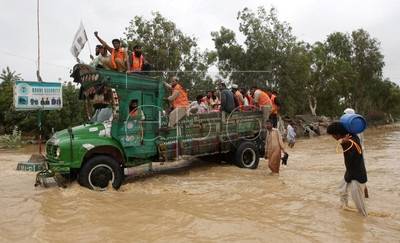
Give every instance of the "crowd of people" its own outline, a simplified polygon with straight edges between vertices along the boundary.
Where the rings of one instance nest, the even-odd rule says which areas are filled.
[[[263,90],[255,86],[248,90],[245,88],[239,88],[237,84],[232,84],[229,90],[224,82],[218,82],[218,90],[209,90],[206,95],[202,94],[197,95],[195,101],[189,103],[188,94],[186,90],[182,85],[177,77],[175,76],[171,78],[171,83],[164,82],[165,86],[171,91],[171,95],[166,98],[171,104],[170,121],[170,126],[173,126],[186,115],[191,114],[214,112],[222,112],[223,119],[232,112],[240,111],[261,110],[263,113],[263,120],[264,124],[269,118],[271,120],[273,127],[277,127],[277,116],[279,109],[279,105],[276,92],[270,93]]]

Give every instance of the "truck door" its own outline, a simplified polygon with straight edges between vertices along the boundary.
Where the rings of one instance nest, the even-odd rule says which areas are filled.
[[[126,95],[123,102],[121,102],[120,109],[120,116],[118,132],[118,138],[125,150],[127,157],[134,158],[147,158],[156,154],[157,152],[155,144],[155,139],[158,129],[158,115],[157,108],[155,105],[155,95],[153,92],[139,91],[130,91]],[[136,102],[137,106],[136,112],[132,112],[131,104]]]
[[[120,116],[118,133],[118,137],[121,143],[125,148],[137,146],[141,145],[143,130],[141,126],[143,120],[141,114],[140,110],[138,108],[135,116],[131,115],[135,112],[130,109],[131,104],[136,102],[136,104],[139,108],[142,103],[142,91],[130,91],[126,96],[126,100],[120,103]]]

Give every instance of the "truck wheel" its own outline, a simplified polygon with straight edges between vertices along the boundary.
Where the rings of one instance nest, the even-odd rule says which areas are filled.
[[[256,169],[258,167],[259,161],[259,154],[258,150],[254,144],[250,142],[244,142],[239,145],[239,146],[235,153],[234,157],[236,165],[242,168],[252,169]]]
[[[111,157],[102,155],[98,155],[88,160],[81,169],[79,175],[79,182],[81,185],[93,190],[106,190],[110,182],[114,189],[118,190],[121,185],[123,181],[123,172],[118,162]]]

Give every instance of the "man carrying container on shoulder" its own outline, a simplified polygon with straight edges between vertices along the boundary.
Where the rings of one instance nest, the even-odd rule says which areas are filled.
[[[187,93],[183,87],[178,83],[179,79],[175,76],[174,75],[171,79],[171,85],[166,82],[164,82],[164,83],[166,87],[172,90],[172,94],[167,99],[172,105],[173,110],[170,112],[169,117],[169,127],[174,127],[179,121],[180,120],[185,117],[189,104],[188,96]]]

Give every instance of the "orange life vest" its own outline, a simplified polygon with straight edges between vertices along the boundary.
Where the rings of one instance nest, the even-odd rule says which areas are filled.
[[[276,97],[273,93],[271,96],[272,107],[271,114],[277,114],[278,112],[279,107],[278,106],[275,102]]]
[[[243,111],[243,104],[244,106],[243,101],[243,96],[239,90],[238,89],[235,93],[235,96],[237,97],[235,97],[238,103],[238,107],[239,106],[241,111]]]
[[[134,109],[130,112],[130,116],[133,118],[136,118],[138,114],[138,109],[136,108]]]
[[[258,100],[258,106],[260,107],[268,105],[272,105],[271,99],[270,98],[267,93],[259,89],[260,93]]]
[[[117,51],[113,48],[112,52],[111,53],[111,66],[113,69],[117,69],[117,64],[116,66],[115,59],[117,58],[122,60],[123,62],[125,59],[125,51],[121,46]]]
[[[178,98],[177,96],[175,100],[173,100],[173,108],[182,107],[187,107],[189,106],[189,102],[188,97],[186,92],[180,84],[176,84],[174,88],[173,87],[173,92],[178,91],[179,93]]]
[[[144,58],[142,54],[139,58],[135,56],[135,54],[133,51],[132,56],[132,60],[131,71],[135,72],[142,71],[143,64],[144,62]]]
[[[254,105],[253,97],[250,95],[246,95],[246,96],[248,100],[248,105],[250,106]]]

